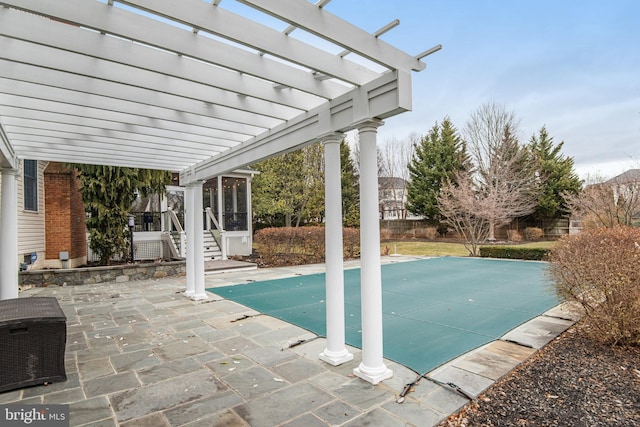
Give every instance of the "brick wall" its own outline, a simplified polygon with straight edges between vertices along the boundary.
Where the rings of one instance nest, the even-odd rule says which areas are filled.
[[[46,252],[48,260],[58,260],[60,251],[68,251],[71,264],[86,262],[86,235],[84,207],[79,190],[79,182],[74,171],[59,163],[50,163],[44,173],[45,195]],[[55,265],[49,263],[53,268]]]

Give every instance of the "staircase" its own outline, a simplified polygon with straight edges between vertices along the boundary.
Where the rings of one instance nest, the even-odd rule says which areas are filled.
[[[218,260],[222,259],[222,253],[220,248],[210,231],[204,230],[204,255],[205,261],[210,261],[215,259]]]
[[[204,257],[205,261],[219,260],[222,259],[222,252],[218,244],[214,238],[210,231],[204,230],[203,233],[203,243]],[[171,234],[171,239],[173,242],[176,251],[179,252],[180,240],[179,233],[173,232]]]

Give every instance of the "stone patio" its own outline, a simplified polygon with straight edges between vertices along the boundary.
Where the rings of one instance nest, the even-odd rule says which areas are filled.
[[[70,403],[70,421],[73,426],[304,426],[432,426],[469,402],[468,397],[474,397],[535,352],[535,347],[499,340],[450,362],[416,384],[401,404],[396,402],[405,385],[418,379],[416,373],[389,360],[387,364],[394,372],[393,378],[374,386],[352,375],[352,370],[360,363],[360,350],[353,347],[354,361],[335,367],[319,361],[318,354],[325,348],[325,340],[305,330],[211,294],[210,300],[194,302],[183,296],[185,277],[179,277],[104,284],[27,289],[20,296],[55,296],[67,315],[66,382],[0,393],[0,403]],[[324,265],[225,272],[206,275],[206,288],[252,281],[323,272]],[[563,308],[555,308],[553,313],[537,318],[535,325],[512,333],[512,338],[528,337],[536,343],[548,341],[574,322],[578,315]],[[388,257],[382,262],[398,262],[414,258]],[[358,263],[347,263],[346,267],[355,267]]]

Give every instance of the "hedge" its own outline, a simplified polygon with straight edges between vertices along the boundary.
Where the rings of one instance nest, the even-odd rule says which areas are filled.
[[[549,249],[539,248],[522,248],[511,246],[482,246],[480,249],[480,257],[513,259],[528,260],[542,260],[546,259],[549,252]]]
[[[262,263],[272,266],[323,263],[325,259],[325,228],[320,226],[305,226],[303,227],[277,227],[261,229],[255,233],[254,242],[259,248],[258,252]],[[351,259],[359,257],[359,230],[352,228],[343,228],[343,254],[345,259]]]

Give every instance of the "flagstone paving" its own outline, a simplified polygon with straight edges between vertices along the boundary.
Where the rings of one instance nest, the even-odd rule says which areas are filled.
[[[468,397],[473,397],[536,351],[512,342],[498,341],[476,350],[436,370],[433,379],[422,378],[400,404],[396,402],[405,385],[418,379],[416,373],[391,361],[385,362],[394,372],[393,378],[374,386],[352,375],[352,371],[360,362],[360,349],[351,348],[355,360],[336,367],[321,362],[317,356],[325,348],[325,340],[308,331],[211,294],[209,300],[195,302],[183,296],[185,277],[66,287],[33,288],[21,292],[20,297],[55,296],[67,316],[67,343],[65,359],[68,381],[0,393],[0,403],[65,403],[70,405],[70,423],[74,426],[290,426],[425,426],[434,425],[469,402]],[[323,272],[324,266],[308,266],[218,273],[206,276],[206,288],[295,275]],[[559,308],[550,317],[513,333],[512,338],[533,340],[536,344],[557,334],[573,321],[557,322],[558,316],[573,319],[572,314]],[[453,383],[462,389],[461,394],[446,383]],[[383,262],[401,262],[400,258],[388,258]]]

